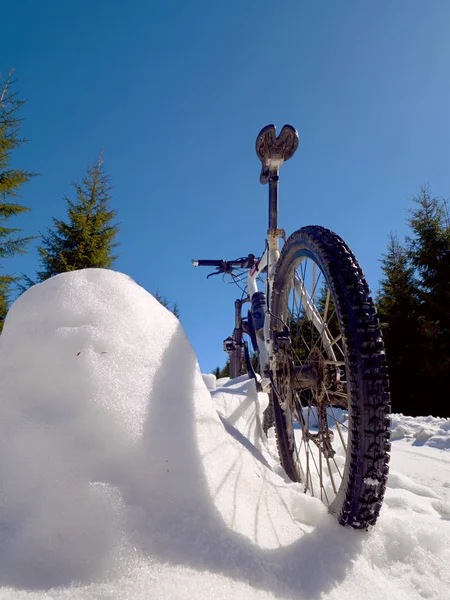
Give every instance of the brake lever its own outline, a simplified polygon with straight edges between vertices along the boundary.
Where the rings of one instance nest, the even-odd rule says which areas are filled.
[[[208,275],[207,274],[207,279],[212,276],[227,273],[232,273],[233,269],[227,261],[223,261],[221,266],[217,267],[216,271],[213,272]]]
[[[207,275],[207,279],[211,277],[211,276],[218,275],[225,272],[220,266],[217,270]]]

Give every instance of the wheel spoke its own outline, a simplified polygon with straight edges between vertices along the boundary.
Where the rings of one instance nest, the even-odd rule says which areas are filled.
[[[324,311],[323,319],[326,324],[327,321],[327,317],[330,299],[331,296],[329,288],[328,287],[326,294],[325,304]]]
[[[330,407],[332,411],[334,416],[333,416],[336,426],[337,431],[341,441],[342,447],[343,447],[345,452],[347,452],[347,445],[344,439],[341,431],[340,428],[339,422],[335,415],[333,406],[330,405]]]
[[[333,419],[333,420],[336,424],[337,427],[338,423],[340,427],[342,427],[348,431],[348,427],[344,424],[340,422],[339,421],[335,415],[333,414],[328,414],[329,418]],[[334,409],[331,405],[330,407],[334,413]]]
[[[342,339],[342,334],[340,334],[332,340],[331,343],[332,346],[336,344],[336,343]]]
[[[335,484],[334,479],[330,465],[330,461],[328,457],[326,457],[326,460],[328,468],[330,479],[334,493],[337,494],[337,489]]]
[[[314,263],[313,261],[313,265],[312,270],[313,268],[312,276],[312,280],[313,286],[311,298],[313,302],[314,301],[316,289],[316,273],[317,269],[315,261]]]
[[[323,500],[323,480],[322,461],[322,453],[320,449],[319,450],[319,466],[320,474],[319,472],[320,484],[320,498],[322,502]]]

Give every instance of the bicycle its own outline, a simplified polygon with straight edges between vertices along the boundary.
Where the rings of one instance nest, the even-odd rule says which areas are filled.
[[[260,182],[269,186],[269,226],[263,254],[258,258],[253,254],[234,260],[195,260],[194,266],[217,267],[209,276],[223,274],[239,284],[247,278],[242,297],[235,302],[235,327],[232,335],[223,342],[229,357],[230,377],[236,377],[245,371],[255,380],[258,390],[269,393],[269,405],[264,414],[264,430],[274,425],[280,462],[289,479],[302,485],[303,491],[320,498],[341,524],[364,530],[376,523],[382,505],[388,473],[389,454],[390,394],[384,347],[375,307],[363,272],[351,250],[337,234],[320,226],[305,226],[287,238],[277,224],[279,172],[281,165],[293,156],[298,146],[298,133],[291,125],[285,125],[277,138],[275,126],[268,125],[257,135],[256,152],[262,163]],[[241,315],[244,303],[251,304],[246,317]],[[251,343],[257,364],[251,358],[247,338]],[[264,283],[264,291],[258,290],[258,280]],[[281,236],[284,240],[283,248],[278,244]]]

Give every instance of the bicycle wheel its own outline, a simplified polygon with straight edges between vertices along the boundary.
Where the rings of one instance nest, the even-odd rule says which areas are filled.
[[[375,308],[363,273],[354,256],[344,242],[333,232],[319,226],[308,226],[294,233],[285,243],[275,273],[270,310],[272,314],[271,334],[276,360],[276,370],[272,374],[271,400],[274,413],[277,442],[281,464],[290,478],[302,484],[305,491],[321,499],[341,524],[363,529],[375,523],[383,501],[388,471],[390,397],[384,347]]]

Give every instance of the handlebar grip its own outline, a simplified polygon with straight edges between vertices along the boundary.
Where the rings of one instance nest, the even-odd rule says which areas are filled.
[[[194,267],[201,266],[220,267],[226,262],[223,260],[212,260],[206,259],[208,260],[192,260],[192,263]]]

